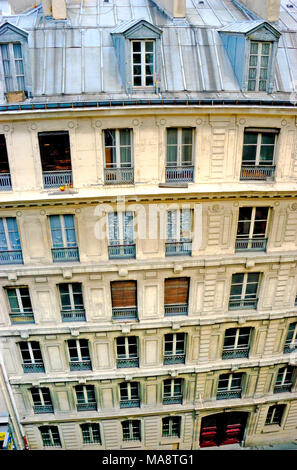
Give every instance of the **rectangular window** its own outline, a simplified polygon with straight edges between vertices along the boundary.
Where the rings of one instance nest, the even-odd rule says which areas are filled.
[[[100,425],[97,423],[86,423],[80,425],[82,433],[83,441],[84,444],[101,444]]]
[[[109,243],[109,259],[124,258],[135,258],[136,254],[135,244],[134,239],[134,216],[133,212],[125,212],[113,212],[108,214]]]
[[[54,188],[59,187],[72,186],[72,174],[70,150],[70,143],[68,131],[56,131],[54,132],[44,132],[38,133],[39,144],[44,186],[46,188]]]
[[[132,153],[132,134],[131,129],[106,129],[104,132],[105,165],[104,173],[105,177],[105,184],[134,184],[133,156]]]
[[[187,315],[188,313],[189,282],[189,278],[171,278],[165,279],[164,292],[164,306],[165,316],[178,315]]]
[[[44,447],[61,447],[61,442],[59,434],[58,427],[56,426],[41,426],[39,428],[41,435]]]
[[[20,323],[24,322],[25,323],[30,322],[28,323],[34,322],[34,317],[29,293],[29,289],[26,287],[20,287],[16,288],[6,288],[7,295],[10,307],[10,318],[13,323]]]
[[[14,217],[7,217],[5,218],[0,218],[0,264],[22,264],[23,260],[21,247],[20,240],[16,218]]]
[[[89,351],[88,340],[84,339],[78,339],[74,340],[68,340],[68,347],[70,362],[70,370],[91,370],[92,366],[91,365],[91,360]]]
[[[167,128],[167,166],[172,167],[181,166],[191,166],[193,163],[193,128]]]
[[[11,184],[10,169],[9,165],[7,149],[5,135],[1,134],[0,135],[0,191],[3,190],[11,190]]]
[[[290,392],[293,384],[292,380],[293,380],[294,367],[292,366],[287,366],[279,369],[276,380],[274,388],[274,393],[277,393]]]
[[[25,81],[24,66],[23,61],[22,48],[21,44],[17,43],[10,43],[8,44],[1,44],[1,51],[2,61],[4,76],[5,86],[6,92],[10,92],[25,91]]]
[[[284,353],[290,353],[296,351],[297,347],[297,322],[294,322],[289,325],[288,331],[285,343],[284,349]]]
[[[227,329],[225,333],[223,351],[222,355],[222,359],[241,358],[247,358],[249,355],[249,346],[250,340],[251,328],[247,327],[248,328],[235,328]]]
[[[169,417],[166,417],[162,419],[162,436],[165,437],[178,437],[179,439],[181,432],[181,417],[177,416],[173,416]]]
[[[163,385],[163,404],[182,404],[183,397],[182,394],[182,379],[167,379],[169,380],[164,380]]]
[[[139,385],[139,383],[137,382],[125,382],[120,384],[120,406],[121,408],[125,408],[140,407]]]
[[[59,284],[59,289],[61,304],[61,309],[62,321],[81,321],[85,320],[85,314],[81,283],[70,283],[68,284]]]
[[[274,406],[270,406],[267,415],[265,423],[265,425],[277,425],[281,426],[282,418],[284,413],[285,407],[285,405],[272,405]]]
[[[260,131],[255,129],[245,129],[244,136],[242,163],[244,165],[259,166],[257,165],[270,166],[274,164],[274,159],[276,144],[277,136],[279,131],[275,129],[264,129]]]
[[[140,420],[127,420],[122,422],[123,441],[141,441],[141,424]]]
[[[251,41],[250,48],[249,68],[248,75],[248,91],[267,91],[268,80],[269,62],[271,52],[272,44],[267,42],[261,42]]]
[[[241,398],[242,388],[242,381],[243,373],[234,373],[232,374],[224,374],[220,375],[218,383],[217,395],[217,399],[224,399]]]
[[[138,344],[137,337],[132,336],[130,337],[119,337],[116,339],[117,355],[117,368],[132,367],[139,367]]]
[[[155,42],[151,40],[144,40],[138,41],[132,41],[132,71],[133,87],[144,87],[153,86],[155,82]]]
[[[239,209],[239,216],[236,243],[236,251],[262,251],[266,249],[267,241],[267,224],[269,213],[269,207],[243,207]]]
[[[79,385],[75,387],[75,388],[77,404],[77,410],[79,411],[92,410],[96,410],[97,406],[95,394],[95,389],[93,385]]]
[[[232,280],[229,303],[229,309],[257,309],[260,273],[237,273],[232,275]]]
[[[185,364],[185,333],[174,333],[172,334],[166,334],[164,338],[164,365],[173,364]]]
[[[28,342],[20,342],[19,345],[22,357],[23,363],[23,368],[25,373],[36,372],[44,372],[44,368],[42,356],[40,348],[39,342],[33,341]]]
[[[112,311],[114,319],[137,319],[137,281],[112,281],[111,284]]]
[[[72,214],[67,214],[65,215],[52,215],[49,217],[50,221],[50,225],[52,242],[52,253],[54,262],[79,261],[79,256],[77,244],[74,217]]]
[[[36,388],[34,387],[30,389],[34,407],[34,411],[36,414],[43,413],[51,413],[54,411],[53,408],[50,392],[49,388]]]
[[[166,242],[166,251],[165,249],[166,256],[187,255],[192,255],[192,245],[191,241],[192,215],[191,209],[178,209],[176,210],[171,210],[167,211]]]

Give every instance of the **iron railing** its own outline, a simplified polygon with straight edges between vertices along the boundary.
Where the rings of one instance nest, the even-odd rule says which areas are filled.
[[[231,299],[229,302],[229,310],[244,309],[257,309],[258,299],[251,299],[233,300]]]
[[[236,241],[235,250],[238,251],[264,251],[266,250],[267,242],[268,238],[250,238],[252,239],[246,238],[237,238]]]
[[[244,348],[231,349],[227,349],[223,350],[222,355],[222,359],[227,359],[244,358],[248,358],[249,356],[249,349],[247,346],[246,348],[242,347]]]
[[[167,166],[166,169],[166,182],[191,182],[193,181],[194,171],[194,166],[179,166],[173,167]]]
[[[24,373],[40,373],[45,372],[44,364],[42,363],[39,364],[35,363],[24,363],[22,364]]]
[[[77,403],[77,411],[84,411],[93,410],[97,410],[97,403],[95,402],[90,402],[86,403]]]
[[[223,399],[232,399],[241,398],[242,391],[241,389],[238,389],[234,390],[226,390],[222,391],[218,390],[217,393],[216,399],[218,400]]]
[[[105,168],[104,171],[105,184],[109,185],[114,184],[133,184],[134,182],[134,168],[117,168],[109,169]]]
[[[117,367],[120,368],[128,368],[139,367],[139,358],[118,358],[117,361]]]
[[[34,405],[34,412],[35,414],[48,413],[53,413],[54,411],[53,405]]]
[[[185,362],[185,354],[183,353],[184,354],[166,355],[164,357],[164,365],[175,364],[184,364]]]
[[[108,246],[108,249],[109,259],[126,259],[131,258],[135,259],[136,257],[136,244],[126,244],[122,245],[112,245]]]
[[[70,361],[69,365],[70,367],[70,371],[75,371],[88,370],[92,370],[92,365],[90,360],[87,360],[83,361]]]
[[[271,165],[267,166],[262,165],[257,166],[243,165],[241,168],[241,172],[240,179],[243,180],[266,180],[270,179],[270,180],[274,178],[275,170],[275,166]]]
[[[120,400],[120,408],[131,408],[140,407],[140,399],[129,399],[125,400]]]
[[[184,315],[188,315],[188,304],[182,304],[180,305],[164,305],[164,315],[167,316]]]
[[[78,247],[71,247],[69,248],[52,248],[52,252],[53,262],[62,262],[75,261],[79,261],[79,254]]]
[[[44,187],[47,188],[55,188],[72,184],[72,171],[70,170],[67,170],[63,171],[47,171],[43,172],[43,179]]]
[[[164,405],[177,404],[182,404],[183,399],[182,395],[176,395],[178,396],[167,397],[163,397],[163,403]]]
[[[75,322],[84,321],[86,320],[85,311],[84,309],[75,309],[73,310],[62,310],[61,312],[62,322]]]
[[[10,318],[12,323],[35,323],[33,312],[32,311],[30,312],[20,312],[18,313],[14,312],[9,314]]]
[[[22,250],[7,250],[3,251],[0,251],[0,263],[1,265],[10,264],[23,264],[23,261]]]
[[[288,384],[279,385],[275,385],[274,389],[274,393],[278,393],[291,392],[292,384],[293,383],[286,383]]]
[[[112,317],[114,320],[133,319],[138,319],[137,311],[137,307],[129,307],[125,308],[112,308]]]
[[[0,176],[0,191],[7,191],[12,189],[10,173],[1,173]]]
[[[192,254],[192,242],[190,241],[180,241],[178,242],[166,242],[165,245],[165,255],[168,256],[191,256]]]

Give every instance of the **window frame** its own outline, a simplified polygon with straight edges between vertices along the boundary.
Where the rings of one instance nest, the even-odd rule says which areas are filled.
[[[126,420],[121,422],[122,428],[122,433],[123,441],[125,442],[129,442],[134,441],[141,442],[142,438],[141,420],[139,419],[128,419]],[[124,426],[125,426],[128,425],[128,429],[129,437],[127,438],[123,438],[125,437],[124,430]],[[134,427],[136,422],[137,424],[137,434],[138,434],[135,439],[134,435],[134,430],[133,425]]]
[[[163,353],[164,357],[170,357],[176,355],[185,355],[186,353],[186,333],[182,332],[178,333],[166,333],[164,336],[163,349]],[[183,352],[177,352],[177,343],[182,341],[183,345]],[[170,354],[166,354],[166,345],[168,345],[169,344],[173,345],[172,346],[172,351]],[[177,339],[177,335],[183,335],[183,340],[179,340]],[[173,336],[172,341],[170,341],[167,337],[169,336]]]
[[[133,141],[134,143],[133,136],[133,128],[128,127],[126,128],[105,128],[102,133],[103,135],[104,160],[104,169],[113,170],[117,169],[121,169],[126,170],[134,168],[134,161],[133,150],[134,146]],[[121,165],[121,148],[130,148],[130,161],[129,166]],[[116,160],[115,164],[109,164],[112,166],[107,166],[106,157],[106,149],[115,147],[115,154]],[[115,131],[115,146],[106,146],[106,133],[109,131]],[[129,130],[130,145],[121,145],[120,140],[121,135],[121,131],[126,131]]]
[[[270,217],[271,211],[271,207],[265,206],[259,206],[253,207],[247,206],[244,206],[240,207],[238,212],[237,231],[236,238],[238,239],[242,239],[246,238],[254,240],[259,239],[264,239],[268,237],[268,228]],[[264,235],[260,237],[259,235],[254,235],[255,225],[255,223],[259,222],[264,222],[266,219],[266,224],[265,231]],[[267,218],[265,219],[256,219],[256,213],[258,208],[266,208],[268,209],[267,214]],[[239,234],[238,231],[239,223],[249,223],[250,225],[248,234]],[[243,209],[252,209],[251,214],[251,218],[249,219],[240,219],[240,210]]]
[[[96,391],[95,386],[92,384],[79,384],[74,387],[75,391],[76,403],[77,405],[82,404],[96,404],[97,406]],[[88,391],[89,391],[94,399],[94,401],[89,400]],[[83,397],[83,401],[80,401],[79,396],[78,398],[78,393],[82,393]],[[80,388],[83,390],[78,390],[78,388]]]
[[[50,389],[49,387],[31,387],[30,390],[31,395],[33,404],[35,406],[39,405],[44,406],[53,406],[53,404]],[[37,396],[38,394],[40,403],[36,403],[34,399],[34,396]],[[44,396],[44,393],[47,393],[48,395],[48,399],[46,400]],[[36,393],[34,395],[33,390],[35,391],[36,389]]]
[[[252,272],[250,273],[247,272],[243,273],[233,273],[231,277],[231,286],[230,291],[229,302],[233,300],[236,301],[251,300],[255,300],[259,298],[259,292],[261,280],[261,272]],[[246,297],[246,293],[247,285],[250,284],[255,284],[255,282],[252,282],[248,283],[248,276],[251,274],[257,274],[259,275],[257,283],[257,290],[255,296],[256,297]],[[231,298],[231,294],[232,288],[233,285],[240,285],[242,286],[240,299]],[[233,284],[232,281],[233,274],[237,275],[238,274],[243,275],[243,280],[242,284],[237,283]]]
[[[171,379],[165,379],[163,382],[163,399],[166,398],[182,398],[183,400],[183,382],[184,382],[182,378],[175,378]],[[167,385],[166,381],[167,382],[170,382],[170,394],[167,394],[167,392],[165,392],[165,388]],[[179,395],[176,391],[175,393],[175,386],[179,387],[180,391],[180,393]]]
[[[139,358],[139,352],[138,337],[136,336],[120,336],[116,338],[116,355],[117,359],[135,359]],[[118,351],[118,347],[124,347],[125,351],[125,355],[121,355]],[[130,353],[130,348],[134,346],[135,344],[136,346],[136,355],[133,354],[135,353]],[[118,340],[124,340],[124,344],[122,345],[118,345]],[[135,343],[129,344],[129,342],[133,342],[130,340],[134,340],[135,338]]]
[[[79,338],[81,339],[73,339],[67,340],[68,354],[69,358],[69,362],[76,363],[90,361],[91,363],[91,356],[90,352],[89,341],[88,340],[84,338]],[[86,346],[81,346],[80,342],[82,341],[86,341],[87,342],[88,354],[88,358],[86,358],[84,359],[82,355],[81,348],[83,348]],[[76,350],[78,360],[73,360],[71,357],[70,353],[70,349]],[[69,348],[69,341],[75,341],[75,348],[73,347]]]
[[[49,217],[49,224],[51,237],[52,249],[65,249],[78,248],[77,231],[76,224],[75,215],[70,213],[67,213],[63,214],[50,214]],[[55,243],[53,237],[53,230],[54,232],[58,231],[58,229],[61,234],[61,238],[62,240],[63,246],[55,246]],[[73,226],[71,229],[66,227],[65,220],[64,216],[72,216]],[[58,217],[60,222],[59,230],[58,228],[52,228],[51,223],[52,217]],[[67,230],[72,230],[75,236],[75,242],[67,242]]]
[[[234,328],[227,328],[225,331],[223,345],[223,351],[236,351],[236,350],[244,348],[245,349],[249,349],[251,344],[252,327],[236,327]],[[242,336],[247,336],[245,335],[240,335],[240,330],[244,329],[249,328],[249,333],[248,342],[246,345],[238,347],[239,337]],[[236,334],[231,336],[232,335],[230,335],[226,337],[233,338],[234,336],[234,344],[231,346],[225,346],[226,332],[227,332],[231,330],[236,330]]]
[[[167,416],[162,418],[162,438],[180,438],[181,436],[181,429],[182,417],[180,416]],[[178,421],[178,431],[175,433],[173,433],[173,429],[175,425],[174,421],[175,419],[177,423]],[[166,427],[166,423],[165,420],[168,420],[168,434],[164,433],[164,424]]]
[[[218,378],[217,392],[224,392],[237,391],[241,391],[242,393],[243,387],[243,381],[244,373],[240,372],[236,372],[236,373],[231,372],[231,373],[224,374],[220,374]],[[221,379],[221,377],[226,376],[228,375],[228,383],[227,388],[220,388],[219,383],[220,385],[220,380],[227,380],[225,379]],[[240,388],[235,388],[237,387],[233,386],[232,385],[233,380],[237,380],[237,378],[235,377],[233,377],[237,375],[240,376]]]
[[[23,364],[28,365],[26,364],[31,365],[35,364],[44,365],[43,356],[42,357],[42,352],[39,341],[21,341],[20,343],[19,341],[19,346],[23,363]],[[31,362],[25,362],[29,360],[28,359],[24,359],[22,352],[22,345],[26,345],[29,347],[27,347]],[[39,358],[36,359],[34,356],[34,351],[39,351],[40,353],[41,359]],[[36,346],[38,343],[38,349],[36,348],[35,350],[32,346],[32,343],[36,343]]]
[[[180,208],[176,209],[171,209],[166,211],[166,242],[192,242],[192,232],[193,216],[192,209],[188,208]],[[188,226],[189,232],[189,238],[182,235],[188,230],[183,229],[183,225],[187,225],[187,216],[187,212],[189,215],[189,228]],[[176,213],[176,218],[174,222],[174,217],[169,220],[169,213]],[[172,238],[170,238],[170,232],[172,232]]]
[[[5,287],[6,294],[8,301],[10,313],[15,314],[33,314],[33,309],[31,300],[30,291],[28,286],[17,286],[15,287]],[[16,299],[18,306],[18,307],[17,311],[15,311],[10,302],[10,298],[8,294],[9,291],[15,291],[15,295],[14,296]],[[23,304],[23,298],[25,298],[28,297],[30,302],[30,307],[24,307]],[[20,289],[27,289],[28,293],[28,295],[21,294]]]
[[[108,212],[108,242],[110,246],[126,245],[135,243],[135,217],[133,211],[117,211],[113,212]],[[129,229],[129,224],[126,223],[126,217],[132,217],[132,235],[131,240],[127,239],[130,237],[125,238],[125,234],[127,230],[127,226]],[[113,231],[118,233],[118,237],[119,238],[115,239],[110,236],[111,232],[114,227],[117,228]],[[111,222],[111,217],[113,218],[112,223]]]
[[[166,130],[166,167],[172,168],[181,167],[188,167],[193,166],[194,158],[195,139],[194,132],[194,128],[190,127],[167,127]],[[177,151],[177,160],[175,165],[168,163],[168,147],[176,147]],[[177,130],[177,141],[176,145],[174,144],[168,144],[168,130]],[[183,153],[183,147],[191,147],[191,161],[187,162],[183,161],[182,157]],[[182,144],[183,131],[185,130],[191,130],[191,144]]]
[[[288,325],[287,333],[285,341],[284,347],[292,347],[296,349],[297,349],[297,321],[295,322],[293,322]],[[289,343],[288,341],[288,338],[290,331],[291,326],[294,326],[293,330],[293,334],[292,338]]]
[[[7,250],[4,250],[0,249],[0,252],[15,251],[22,251],[21,242],[19,232],[20,234],[19,229],[16,217],[2,217],[1,216],[0,221],[2,221],[3,227],[3,232],[2,232],[5,236],[5,241],[7,246]],[[8,219],[12,219],[14,220],[13,224],[15,224],[16,228],[17,229],[13,230],[9,229],[7,221]],[[12,241],[10,237],[11,232],[13,234],[17,234],[16,239],[16,241]],[[14,243],[17,247],[15,249],[13,246]]]
[[[140,88],[150,89],[156,86],[155,79],[156,81],[156,40],[149,38],[147,39],[131,39],[131,73],[132,89],[142,89]],[[152,61],[153,69],[153,74],[146,74],[146,69],[145,71],[146,66],[145,55],[146,55],[145,44],[149,42],[153,43],[153,51],[147,53],[153,55],[153,63]],[[133,43],[140,43],[140,58],[141,74],[139,75],[134,74],[134,70],[133,69],[134,65],[139,65],[138,63],[134,64],[134,56],[135,52],[133,50]],[[153,82],[151,85],[146,85],[146,78],[152,76]],[[134,81],[135,77],[140,77],[141,81],[141,85],[135,85]],[[148,64],[151,65],[151,63]]]
[[[80,426],[80,427],[82,434],[82,438],[84,446],[85,445],[92,445],[90,444],[98,445],[102,445],[102,441],[100,425],[99,423],[93,423],[95,422],[90,423],[89,422],[85,423],[81,423]],[[84,433],[83,426],[87,427],[87,432],[90,437],[90,441],[89,442],[85,442],[85,437]],[[93,427],[96,426],[98,431],[99,437],[99,442],[95,441],[94,438],[94,432]]]
[[[277,425],[281,427],[282,425],[283,420],[285,412],[286,406],[287,405],[281,404],[276,404],[278,405],[273,405],[269,407],[267,413],[265,421],[265,426]],[[275,414],[279,412],[280,414],[280,416],[278,416],[278,421],[276,422],[274,422]],[[280,409],[280,411],[277,410]],[[270,414],[271,412],[271,416]]]
[[[62,447],[62,443],[59,430],[59,427],[55,425],[43,425],[45,426],[40,426],[39,429],[41,436],[42,439],[43,447]],[[49,438],[50,444],[48,445],[44,443],[44,436],[42,435],[42,431],[47,432],[49,436]],[[59,444],[55,443],[55,439],[53,436],[53,431],[54,429],[56,433],[58,438]]]
[[[120,383],[119,386],[120,397],[120,401],[139,400],[140,400],[140,383],[138,382],[129,382],[125,381]],[[123,392],[127,396],[125,397],[123,396]]]
[[[248,127],[244,129],[241,166],[250,166],[254,168],[261,166],[267,166],[272,167],[276,165],[276,160],[280,131],[279,129],[263,128],[248,128]],[[269,134],[274,135],[273,152],[273,156],[271,162],[267,164],[267,161],[260,160],[261,147],[264,145],[269,146],[267,145],[273,146],[270,144],[263,144],[262,141],[263,134]],[[250,160],[243,160],[244,147],[252,145],[256,147],[256,154],[254,163],[250,163]],[[246,134],[257,134],[257,144],[244,143],[244,139]]]
[[[3,77],[3,81],[5,86],[5,93],[26,92],[26,74],[24,56],[23,44],[19,41],[13,41],[9,42],[4,42],[0,44],[0,53],[1,73]],[[22,63],[23,74],[17,74],[17,70],[16,63],[17,61]],[[21,58],[16,58],[15,55],[14,46],[19,46],[21,53]],[[10,75],[6,77],[5,72],[4,61],[9,62],[9,69]],[[3,46],[7,46],[8,55],[8,59],[3,57]],[[18,81],[18,77],[22,77],[23,83],[23,88],[19,89]],[[8,89],[6,78],[9,77],[11,81],[12,89]]]
[[[58,286],[59,295],[60,301],[60,305],[61,311],[73,311],[80,310],[78,311],[84,310],[84,300],[82,284],[81,282],[75,282],[71,283],[59,283]],[[67,294],[63,293],[63,295],[68,295],[69,297],[70,304],[66,306],[65,305],[63,306],[62,300],[62,296],[60,288],[61,285],[66,286],[68,291]],[[74,295],[77,294],[81,295],[82,299],[82,305],[80,306],[75,304],[75,302]],[[76,284],[80,286],[80,292],[73,292],[73,284]]]
[[[269,41],[252,39],[251,38],[250,42],[247,71],[247,92],[267,92],[269,87],[270,77],[270,73],[273,50],[273,41]],[[251,78],[249,77],[250,69],[256,69],[256,78]],[[266,68],[267,72],[267,78],[265,79],[261,78],[261,70]],[[268,57],[267,66],[265,67],[261,66],[262,61],[262,57]],[[251,56],[257,57],[257,66],[251,65]],[[252,53],[252,48],[253,44],[258,44],[258,49],[257,54]],[[269,54],[263,54],[263,47],[269,45]],[[266,86],[264,90],[260,89],[260,81],[266,81]],[[249,85],[251,81],[255,81],[255,89],[249,89]]]

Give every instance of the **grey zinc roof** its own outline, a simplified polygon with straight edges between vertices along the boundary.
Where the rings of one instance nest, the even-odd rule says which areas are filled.
[[[67,9],[68,19],[64,21],[56,21],[44,18],[42,9],[40,6],[24,14],[16,16],[2,17],[0,23],[8,21],[29,33],[29,43],[33,84],[33,101],[80,100],[131,98],[124,89],[121,80],[111,34],[125,30],[141,19],[150,22],[162,30],[161,42],[162,76],[162,97],[187,98],[221,97],[244,98],[220,37],[219,30],[246,31],[261,23],[257,20],[252,20],[230,0],[204,0],[203,4],[196,0],[187,0],[187,20],[170,18],[157,8],[153,0],[111,0],[107,3],[102,0],[91,0],[72,3],[71,0],[67,0]],[[281,32],[276,69],[276,91],[272,98],[288,96],[297,91],[297,0],[282,0],[280,19],[273,26]],[[147,93],[139,91],[132,98],[148,97]]]

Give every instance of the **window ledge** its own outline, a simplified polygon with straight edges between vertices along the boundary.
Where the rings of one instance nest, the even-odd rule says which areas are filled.
[[[142,442],[140,441],[123,441],[122,445],[122,449],[127,448],[135,448],[137,447],[141,448],[142,446]]]
[[[262,433],[267,433],[278,432],[282,429],[280,425],[272,424],[270,425],[268,424],[263,428]]]

